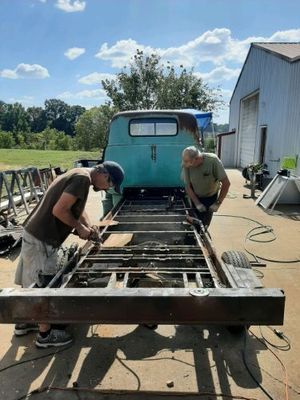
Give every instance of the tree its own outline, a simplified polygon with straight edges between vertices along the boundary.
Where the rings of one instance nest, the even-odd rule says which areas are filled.
[[[65,116],[65,123],[66,121],[64,132],[68,135],[73,136],[71,137],[75,136],[75,126],[77,122],[80,117],[86,110],[84,107],[77,105],[73,106],[70,106],[67,110],[67,112]]]
[[[102,81],[103,88],[114,106],[121,111],[132,109],[164,109],[193,108],[200,109],[204,111],[210,111],[215,109],[222,104],[221,96],[217,94],[217,90],[213,90],[203,83],[202,79],[195,76],[192,69],[188,71],[181,66],[178,72],[168,61],[166,66],[162,65],[160,57],[156,54],[146,55],[138,49],[129,66],[129,72],[126,71],[126,67],[117,75],[116,79]]]
[[[45,101],[45,111],[47,122],[49,127],[52,128],[62,131],[65,129],[66,125],[66,117],[68,110],[69,106],[64,102],[62,100],[56,99],[50,99]]]
[[[45,110],[44,110],[40,107],[28,107],[26,111],[27,111],[27,114],[31,132],[40,132],[44,130],[46,128],[47,124],[46,115]]]
[[[79,106],[70,106],[64,102],[58,99],[50,99],[45,101],[45,112],[47,121],[50,128],[56,129],[60,131],[64,131],[67,135],[74,136],[75,134],[75,125],[78,119],[84,112],[86,108]]]
[[[6,102],[0,101],[0,129],[3,128],[4,130],[3,126],[5,118],[5,116],[7,112],[8,104],[4,103]]]
[[[105,146],[107,138],[107,130],[111,119],[116,110],[108,105],[101,105],[103,106],[93,108],[89,110],[84,112],[80,117],[75,127],[76,133],[76,141],[80,149],[89,150],[95,149],[99,150]]]
[[[15,103],[13,104],[6,104],[4,107],[3,103],[1,109],[4,109],[4,114],[1,118],[1,127],[4,131],[13,132],[15,136],[17,133],[28,132],[29,130],[29,123],[26,111],[24,107],[19,103]]]

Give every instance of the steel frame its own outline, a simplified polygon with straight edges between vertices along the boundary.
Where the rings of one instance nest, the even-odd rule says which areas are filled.
[[[262,324],[274,324],[279,325],[283,323],[285,297],[281,289],[267,289],[263,287],[251,269],[238,268],[224,263],[218,259],[209,236],[200,225],[199,231],[185,220],[190,209],[183,192],[177,189],[165,191],[163,189],[154,191],[137,189],[126,193],[108,217],[119,221],[118,225],[105,227],[101,233],[101,237],[104,242],[109,236],[127,233],[132,235],[131,241],[124,247],[101,247],[91,242],[87,243],[79,260],[69,264],[53,278],[47,288],[13,289],[5,289],[0,292],[0,322],[25,322],[34,321],[56,323],[80,323],[84,322],[97,323],[106,323],[215,324],[235,325]]]

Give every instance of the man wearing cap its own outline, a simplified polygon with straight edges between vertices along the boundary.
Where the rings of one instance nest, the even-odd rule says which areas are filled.
[[[210,225],[214,211],[217,212],[228,192],[230,186],[230,182],[220,159],[214,153],[203,153],[195,146],[190,146],[185,148],[182,154],[182,162],[186,191],[188,196],[195,208],[196,213],[206,229]]]
[[[20,258],[15,277],[15,283],[27,288],[36,283],[39,287],[44,287],[43,275],[55,275],[56,271],[57,250],[71,232],[72,230],[76,230],[80,238],[87,240],[95,231],[84,209],[91,184],[95,191],[106,190],[113,186],[118,193],[124,177],[124,171],[118,163],[111,161],[107,161],[92,168],[75,168],[56,178],[49,187],[43,198],[30,217],[25,223]],[[72,338],[65,330],[57,329],[45,324],[40,324],[36,344],[40,348],[61,346],[71,342]],[[15,335],[20,336],[37,329],[37,325],[29,324],[16,324],[15,329]]]

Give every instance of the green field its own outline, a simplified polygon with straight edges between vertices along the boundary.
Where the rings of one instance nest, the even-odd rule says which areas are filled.
[[[68,169],[73,167],[73,161],[80,159],[96,159],[100,158],[100,152],[71,151],[30,150],[12,149],[0,149],[0,170],[15,169],[29,166],[33,166],[41,168],[50,166],[55,167],[60,167],[63,169]]]

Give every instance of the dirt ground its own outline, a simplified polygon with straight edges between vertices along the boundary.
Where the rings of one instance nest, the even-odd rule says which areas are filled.
[[[13,335],[13,325],[0,325],[0,399],[11,400],[24,399],[28,393],[37,388],[51,386],[51,390],[43,390],[31,396],[37,400],[48,399],[144,399],[186,398],[191,399],[225,399],[236,398],[264,400],[268,398],[278,400],[285,399],[285,367],[288,375],[288,392],[290,400],[300,399],[300,352],[299,329],[300,302],[299,298],[300,262],[276,263],[267,261],[267,267],[254,267],[265,286],[282,288],[286,295],[285,321],[283,327],[278,327],[290,339],[291,347],[290,351],[283,351],[269,345],[275,355],[259,339],[263,334],[269,342],[282,347],[286,344],[267,327],[251,327],[248,335],[234,336],[223,327],[193,326],[159,326],[155,331],[139,326],[93,325],[79,325],[71,328],[75,340],[73,345],[54,354],[55,349],[39,350],[34,346],[35,333],[18,338]],[[232,184],[228,196],[212,223],[210,233],[218,255],[227,250],[244,250],[244,245],[251,252],[267,259],[292,261],[300,258],[300,207],[278,207],[272,216],[256,206],[252,198],[243,198],[243,194],[250,195],[250,189],[246,187],[240,172],[236,170],[228,170]],[[269,243],[245,242],[245,236],[256,224],[236,216],[247,217],[271,226],[276,234],[276,240]],[[0,259],[0,287],[12,287],[18,255],[16,251],[7,258]],[[91,193],[88,209],[95,221],[101,216],[100,194]],[[247,370],[243,358],[255,379],[263,388],[259,387]],[[259,240],[271,238],[264,235],[255,238]],[[157,395],[146,391],[158,391]],[[140,391],[140,393],[123,391]],[[69,242],[76,240],[70,237]]]

